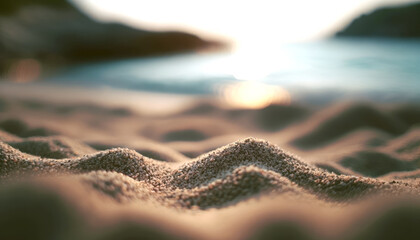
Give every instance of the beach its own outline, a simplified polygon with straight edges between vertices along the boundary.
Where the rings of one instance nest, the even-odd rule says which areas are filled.
[[[273,104],[260,109],[233,109],[208,97],[174,98],[170,107],[165,108],[157,101],[153,108],[154,98],[139,98],[137,106],[104,104],[107,99],[119,99],[110,95],[96,102],[80,97],[79,101],[53,100],[29,94],[7,94],[3,92],[0,102],[0,224],[0,239],[267,239],[414,239],[420,236],[418,228],[420,212],[419,190],[420,158],[420,105],[416,103],[392,103],[340,101],[322,105],[292,103],[288,105]]]
[[[419,0],[311,1],[201,1],[197,3],[190,1],[13,0],[0,2],[0,240],[131,240],[135,239],[250,240],[263,239],[352,240],[420,239],[420,5]]]

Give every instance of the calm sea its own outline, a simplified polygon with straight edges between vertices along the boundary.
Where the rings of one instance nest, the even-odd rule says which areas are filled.
[[[288,92],[295,101],[309,101],[322,103],[342,99],[360,99],[380,101],[420,101],[420,40],[346,39],[332,39],[309,43],[283,44],[267,50],[261,45],[247,50],[227,53],[197,54],[187,54],[157,57],[122,60],[80,65],[64,70],[46,80],[62,84],[129,89],[143,91],[186,94],[208,95],[219,94],[223,86],[249,81],[270,86],[280,87]]]

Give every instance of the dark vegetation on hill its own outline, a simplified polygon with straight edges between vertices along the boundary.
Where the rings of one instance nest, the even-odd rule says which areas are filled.
[[[341,37],[381,37],[404,38],[420,38],[420,3],[414,4],[396,7],[387,7],[376,10],[371,13],[362,15],[354,20],[344,29],[336,34],[336,36]]]

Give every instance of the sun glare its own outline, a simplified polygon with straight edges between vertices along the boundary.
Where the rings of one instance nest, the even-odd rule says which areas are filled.
[[[290,58],[285,50],[285,45],[279,44],[275,47],[262,45],[258,43],[250,44],[245,44],[243,43],[236,46],[232,55],[231,62],[231,73],[237,80],[252,81],[260,81],[272,73],[281,69],[287,69],[293,66],[294,63],[292,58]]]
[[[273,65],[274,61],[269,61],[269,55],[263,54],[264,51],[255,47],[251,47],[244,51],[240,50],[242,49],[237,49],[233,56],[232,61],[232,74],[236,79],[240,80],[251,81],[260,80],[269,74],[270,74],[273,69],[275,69]]]
[[[228,105],[234,108],[238,108],[257,109],[263,108],[271,104],[279,104],[288,105],[291,101],[291,97],[289,93],[285,90],[279,87],[265,84],[254,81],[248,81],[244,82],[228,85],[222,88],[221,95],[225,101]]]

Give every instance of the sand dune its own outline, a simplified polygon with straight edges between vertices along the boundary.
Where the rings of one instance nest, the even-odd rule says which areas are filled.
[[[393,157],[388,154],[372,151],[362,151],[356,153],[351,156],[345,157],[340,161],[343,166],[348,167],[366,176],[376,177],[395,171],[411,171],[415,170],[420,167],[420,163],[417,161],[406,161],[399,159]]]
[[[46,158],[52,158],[59,159],[78,156],[95,152],[93,148],[62,136],[42,137],[31,137],[22,139],[17,137],[12,138],[8,137],[7,138],[8,134],[0,131],[0,136],[5,136],[3,141],[22,152],[41,157]]]
[[[154,143],[150,141],[146,142],[141,140],[140,144],[136,144],[132,145],[134,150],[142,155],[159,161],[172,162],[182,162],[187,160],[188,158],[177,151],[163,145]],[[101,143],[93,142],[88,144],[95,149],[100,150],[105,150],[115,148],[125,148],[130,147],[130,145],[124,144],[118,145],[107,143]]]
[[[238,191],[246,195],[248,191],[275,185],[274,189],[279,188],[275,182],[285,182],[279,178],[282,177],[307,190],[319,197],[331,200],[347,199],[367,193],[376,188],[378,190],[391,188],[383,182],[372,179],[367,179],[348,176],[341,176],[325,172],[303,162],[292,155],[283,151],[276,146],[261,140],[249,138],[228,145],[201,156],[175,168],[166,163],[147,158],[132,150],[118,148],[100,152],[73,159],[63,159],[43,158],[27,155],[4,143],[0,144],[0,156],[3,160],[1,164],[1,176],[12,176],[16,170],[20,172],[43,173],[65,172],[74,173],[80,173],[96,171],[108,171],[121,173],[135,180],[147,183],[154,189],[166,194],[167,189],[191,189],[206,186],[208,189],[198,189],[200,198],[204,195],[212,195],[214,191],[221,196],[214,198],[221,202],[229,202],[222,197]],[[48,153],[55,153],[55,149],[45,148],[41,155]],[[181,205],[185,205],[182,199],[178,199]],[[221,189],[229,189],[224,194]],[[233,182],[235,190],[230,189]],[[201,200],[197,200],[198,207]],[[406,188],[405,184],[399,187]],[[197,204],[186,204],[189,206]],[[402,170],[396,167],[395,170]],[[213,183],[219,181],[222,183]]]
[[[347,106],[334,112],[334,116],[323,115],[329,119],[323,119],[316,128],[304,135],[294,140],[293,144],[305,148],[310,148],[324,145],[335,140],[340,137],[353,131],[362,128],[370,128],[382,131],[392,135],[398,135],[403,133],[407,130],[408,126],[398,118],[374,108],[371,106],[362,104],[364,105],[355,105]]]
[[[97,107],[90,104],[70,107],[68,111],[58,111],[60,105],[36,104],[8,100],[0,118],[0,227],[0,239],[129,239],[145,237],[152,239],[265,239],[273,237],[291,239],[374,239],[417,238],[420,234],[417,227],[420,214],[419,188],[420,164],[419,112],[416,105],[380,106],[373,104],[338,104],[319,110],[306,106],[272,106],[259,110],[231,110],[204,101],[178,113],[164,116],[146,116],[130,111],[115,111],[106,107]]]
[[[54,131],[44,128],[31,128],[21,121],[16,119],[8,119],[1,122],[0,123],[0,129],[1,129],[12,134],[22,137],[39,136],[48,136],[56,134]]]

